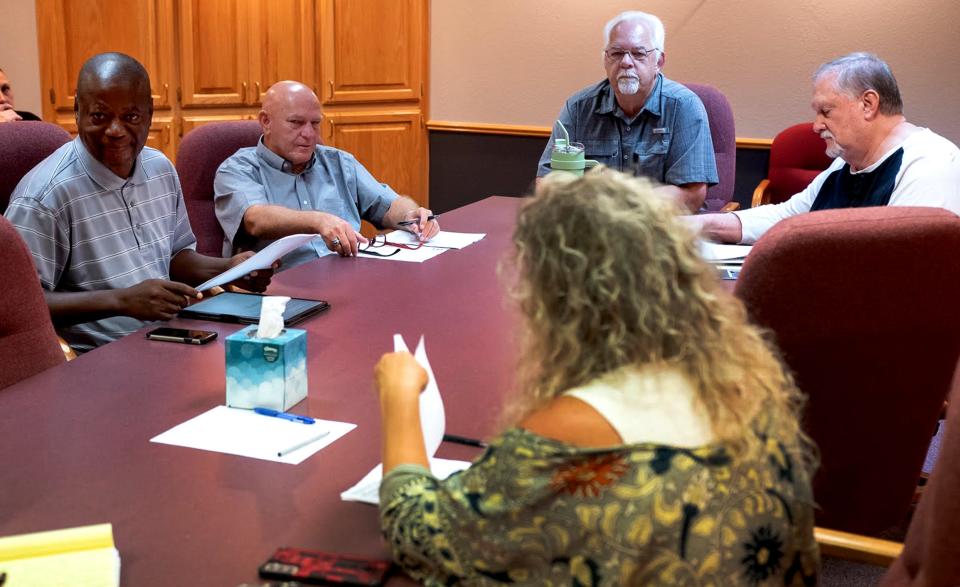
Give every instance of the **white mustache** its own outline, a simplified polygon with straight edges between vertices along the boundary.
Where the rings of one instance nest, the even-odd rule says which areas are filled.
[[[820,132],[820,137],[825,140],[827,139],[831,139],[835,140],[835,138],[830,131],[824,131]]]

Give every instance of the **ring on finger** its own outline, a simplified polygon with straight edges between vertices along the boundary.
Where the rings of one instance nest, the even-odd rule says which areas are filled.
[[[337,247],[341,245],[340,240],[339,238],[336,238],[332,240],[331,243],[333,247]]]

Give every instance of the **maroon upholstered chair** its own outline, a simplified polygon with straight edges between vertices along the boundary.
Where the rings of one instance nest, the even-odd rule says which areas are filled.
[[[768,173],[768,177],[760,182],[753,193],[752,207],[770,203],[781,203],[807,187],[815,177],[829,166],[833,160],[825,154],[826,142],[812,130],[812,123],[807,122],[794,125],[783,130],[775,136],[771,145]]]
[[[0,215],[4,212],[8,204],[10,196],[24,175],[59,147],[71,140],[70,135],[60,127],[50,123],[39,121],[22,122],[22,121],[0,124],[0,197]]]
[[[214,212],[214,178],[221,163],[241,148],[255,146],[261,135],[261,127],[257,121],[237,121],[231,122],[208,123],[193,130],[184,137],[178,149],[176,167],[181,183],[191,225],[197,239],[197,251],[203,254],[220,257],[222,253],[224,234]]]
[[[65,361],[53,327],[31,254],[17,231],[7,219],[0,216],[0,273],[5,281],[4,293],[0,298],[0,389]]]
[[[821,450],[821,464],[814,481],[818,526],[863,534],[875,534],[903,522],[960,355],[960,272],[956,271],[956,254],[960,249],[960,217],[939,208],[880,207],[813,212],[783,220],[758,241],[745,263],[735,288],[755,323],[770,329],[800,389],[808,395],[804,426]]]
[[[694,83],[685,83],[684,85],[699,96],[707,112],[719,180],[718,184],[708,188],[705,203],[706,208],[712,212],[736,209],[737,205],[731,202],[734,194],[736,163],[736,138],[734,118],[731,106],[724,94],[712,86]]]

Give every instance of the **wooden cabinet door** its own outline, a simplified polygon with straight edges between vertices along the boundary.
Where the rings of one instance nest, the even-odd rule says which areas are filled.
[[[378,181],[388,184],[398,194],[410,196],[422,205],[427,205],[425,145],[421,113],[415,112],[356,112],[350,113],[328,112],[324,113],[323,136],[324,143],[346,151],[354,155]]]
[[[422,95],[423,70],[426,26],[426,0],[320,0],[321,64],[323,84],[321,98],[325,104],[419,100]]]
[[[180,79],[183,106],[210,105],[242,105],[252,102],[252,91],[249,51],[249,3],[245,0],[179,0]]]
[[[300,81],[316,91],[318,78],[316,74],[315,5],[314,0],[262,0],[253,4],[250,17],[252,36],[250,62],[256,74],[252,76],[254,87],[251,104],[260,104],[263,95],[271,85],[279,81],[288,80]]]
[[[165,108],[172,105],[171,88],[173,81],[173,17],[172,0],[142,0],[135,2],[119,2],[108,0],[37,0],[39,30],[38,34],[44,90],[48,93],[44,109],[45,118],[54,119],[54,111],[72,111],[74,104],[74,95],[79,69],[90,56],[107,51],[117,51],[130,55],[142,63],[150,75],[155,108]]]

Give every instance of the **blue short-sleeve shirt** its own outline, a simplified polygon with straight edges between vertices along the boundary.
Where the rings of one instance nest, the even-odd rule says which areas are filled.
[[[672,81],[659,74],[651,93],[637,117],[631,121],[618,105],[611,84],[606,80],[580,91],[567,100],[558,117],[569,133],[570,140],[584,144],[586,158],[596,160],[610,168],[640,176],[646,176],[662,184],[679,185],[691,183],[715,184],[719,182],[706,110],[698,96],[681,84]],[[537,176],[543,176],[550,172],[549,162],[557,132],[556,126],[541,157]]]
[[[381,228],[384,216],[398,196],[388,185],[377,181],[352,154],[319,144],[311,161],[300,174],[291,172],[291,163],[269,149],[261,140],[257,146],[241,149],[219,166],[214,183],[216,215],[225,233],[223,255],[230,255],[238,248],[258,251],[274,241],[254,238],[242,230],[244,213],[251,206],[261,204],[281,205],[294,210],[327,212],[346,220],[358,232],[363,219]],[[319,238],[282,257],[282,269],[287,269],[331,253]]]

